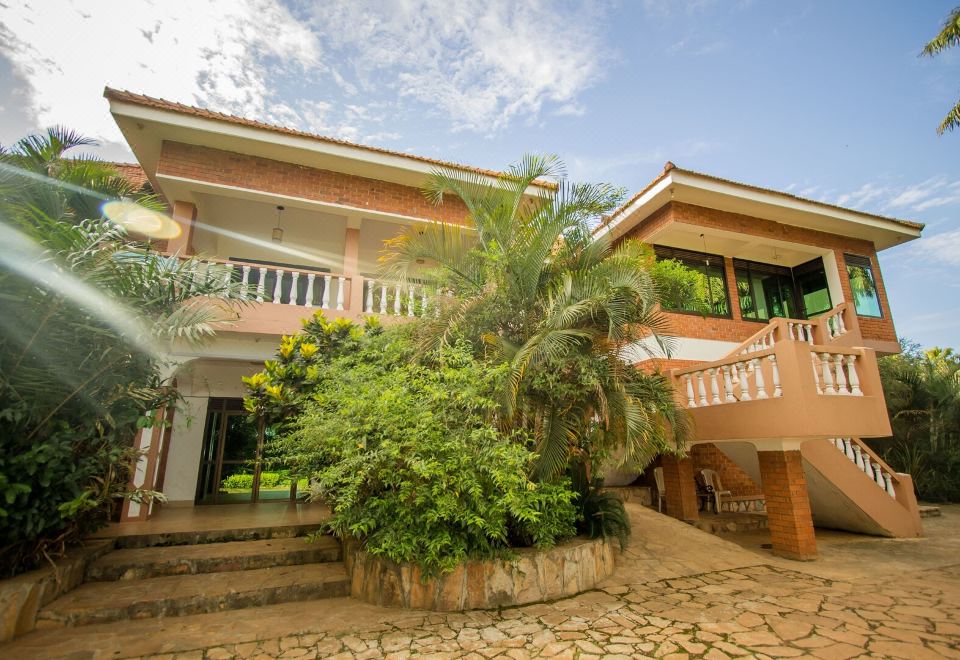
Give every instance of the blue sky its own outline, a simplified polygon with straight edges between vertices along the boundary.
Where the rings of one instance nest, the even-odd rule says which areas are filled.
[[[917,57],[923,45],[936,33],[955,1],[893,2],[679,1],[657,0],[598,3],[422,0],[303,3],[268,0],[42,2],[0,3],[0,144],[48,124],[65,123],[103,141],[103,157],[130,160],[100,94],[105,84],[371,144],[498,169],[531,151],[559,153],[576,179],[614,182],[635,191],[655,176],[666,160],[716,175],[928,224],[924,239],[883,253],[880,258],[899,333],[925,345],[960,345],[960,162],[957,158],[960,133],[938,137],[934,129],[960,95],[960,48],[933,59]]]

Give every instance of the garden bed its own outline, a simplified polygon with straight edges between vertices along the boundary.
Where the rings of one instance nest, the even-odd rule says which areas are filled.
[[[385,558],[374,556],[362,551],[347,552],[347,564],[351,579],[351,596],[379,606],[446,611],[485,609],[547,601],[570,596],[595,588],[598,583],[613,573],[615,566],[615,539],[592,539],[577,538],[548,549],[525,548],[516,551],[513,560],[468,561],[450,572],[424,581],[419,567],[409,564],[399,565]]]

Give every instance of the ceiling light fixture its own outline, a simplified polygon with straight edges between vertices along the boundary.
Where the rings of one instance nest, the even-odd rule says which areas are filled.
[[[272,240],[278,243],[282,243],[283,237],[283,230],[280,225],[281,221],[282,213],[284,210],[284,206],[280,205],[276,205],[277,215],[277,223],[276,227],[272,230]]]

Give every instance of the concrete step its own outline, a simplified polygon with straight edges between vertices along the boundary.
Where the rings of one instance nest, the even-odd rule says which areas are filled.
[[[343,563],[337,562],[273,567],[240,571],[158,577],[136,580],[85,583],[39,611],[37,621],[37,628],[73,626],[164,616],[179,616],[255,607],[272,604],[345,596],[349,594],[349,579]]]
[[[267,539],[278,539],[302,536],[318,531],[323,527],[323,523],[276,525],[182,531],[122,535],[116,536],[117,548],[140,548],[162,546],[191,545],[237,541],[249,541]]]
[[[337,561],[342,559],[340,543],[330,536],[322,536],[312,543],[302,537],[175,546],[157,546],[116,550],[101,557],[87,566],[86,581],[132,580],[177,575],[238,571],[273,567]]]

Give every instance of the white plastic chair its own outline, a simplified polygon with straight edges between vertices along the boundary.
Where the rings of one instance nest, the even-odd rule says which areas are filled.
[[[665,493],[665,488],[663,472],[663,467],[657,467],[653,470],[657,490],[658,506],[658,512],[662,512],[662,505]]]
[[[713,494],[715,502],[715,511],[718,515],[721,511],[721,496],[727,496],[732,497],[732,492],[728,490],[724,490],[718,474],[713,469],[702,469],[701,472],[705,485],[713,490]]]

